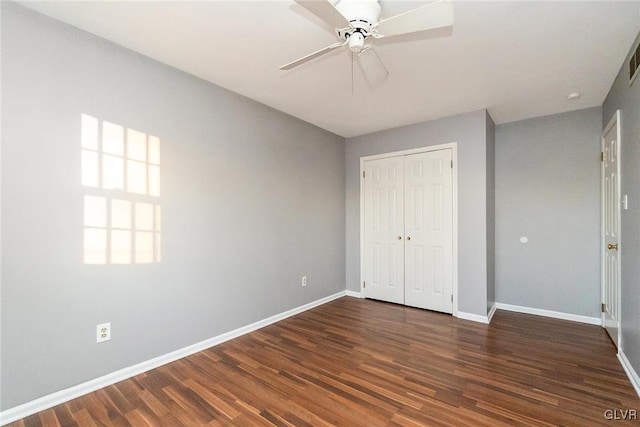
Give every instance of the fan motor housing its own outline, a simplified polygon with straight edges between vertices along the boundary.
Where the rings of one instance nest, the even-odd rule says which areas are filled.
[[[347,18],[352,28],[337,29],[337,36],[346,41],[350,37],[353,32],[360,32],[365,38],[370,34],[372,26],[379,21],[381,11],[381,7],[378,0],[340,0],[335,6],[340,13]]]

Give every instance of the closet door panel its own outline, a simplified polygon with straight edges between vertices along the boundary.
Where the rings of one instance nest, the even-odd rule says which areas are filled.
[[[403,157],[393,157],[365,162],[365,180],[364,189],[365,193],[364,218],[364,279],[365,284],[363,290],[365,297],[396,303],[404,303],[404,180]]]
[[[452,313],[452,279],[453,251],[452,237],[453,227],[453,190],[452,185],[451,150],[446,149],[406,156],[404,165],[405,201],[405,304],[437,311]]]

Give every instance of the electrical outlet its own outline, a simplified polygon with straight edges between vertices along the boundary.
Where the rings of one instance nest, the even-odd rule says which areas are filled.
[[[96,342],[99,343],[103,342],[108,341],[111,339],[111,326],[110,322],[106,323],[97,325],[97,329],[96,330],[97,334],[96,338]]]
[[[302,276],[301,286],[302,285],[304,288],[307,284],[307,276]]]

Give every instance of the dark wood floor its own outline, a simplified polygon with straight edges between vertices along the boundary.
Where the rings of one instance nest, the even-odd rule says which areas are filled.
[[[622,425],[625,421],[606,421],[604,410],[634,409],[640,411],[640,402],[617,360],[613,345],[600,327],[528,315],[497,311],[490,326],[462,320],[450,316],[391,304],[345,297],[252,333],[90,394],[12,424],[17,426],[62,425],[170,426],[231,425],[325,426],[330,425],[358,426],[399,425],[405,426],[560,425],[589,426],[603,424]]]

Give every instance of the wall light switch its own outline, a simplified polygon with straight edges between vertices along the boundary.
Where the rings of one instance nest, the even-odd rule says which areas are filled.
[[[626,194],[622,196],[622,200],[621,202],[623,211],[624,210],[628,210],[628,197]]]

